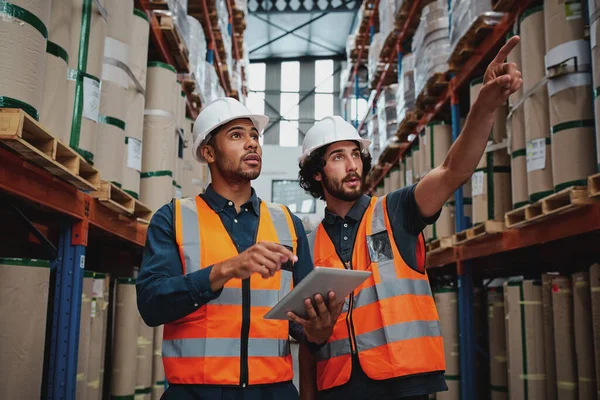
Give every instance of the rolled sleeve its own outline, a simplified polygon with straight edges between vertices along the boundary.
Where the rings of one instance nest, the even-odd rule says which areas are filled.
[[[208,268],[183,276],[183,269],[173,231],[173,219],[172,204],[167,204],[157,211],[148,227],[142,262],[136,284],[138,309],[146,324],[150,326],[156,326],[175,321],[188,315],[220,294],[210,291],[210,269]]]

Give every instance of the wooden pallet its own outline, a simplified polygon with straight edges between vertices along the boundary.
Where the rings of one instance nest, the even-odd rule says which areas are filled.
[[[421,112],[419,110],[407,112],[405,117],[399,125],[397,130],[396,135],[402,142],[413,132],[415,128],[419,123],[420,116]]]
[[[96,190],[100,178],[97,170],[75,151],[44,129],[41,125],[25,112],[19,109],[1,108],[0,113],[0,143],[14,150],[22,157],[48,171],[53,175],[62,179],[85,191]]]
[[[573,186],[575,187],[568,188],[554,194],[546,197],[540,201],[542,206],[542,211],[545,216],[561,214],[586,205],[593,203],[595,200],[589,197],[587,188],[583,186]]]
[[[148,3],[149,8],[152,10],[162,10],[167,11],[169,10],[168,6],[168,2],[165,0],[150,0]]]
[[[106,181],[101,181],[98,187],[98,190],[91,193],[91,196],[99,200],[101,204],[120,214],[131,216],[134,212],[135,203],[136,199],[118,187],[113,183]]]
[[[167,43],[171,54],[173,57],[178,71],[183,71],[187,72],[190,71],[189,60],[189,52],[186,45],[175,26],[174,20],[172,16],[161,12],[154,12],[159,21],[160,28]]]
[[[600,198],[600,173],[593,175],[588,178],[588,196],[591,198]]]
[[[379,58],[381,62],[386,63],[389,61],[389,57],[394,49],[396,45],[398,30],[394,29],[388,35],[385,40],[381,50]]]
[[[196,82],[192,75],[186,74],[182,77],[182,79],[181,83],[183,91],[188,95],[193,93],[196,89]]]
[[[135,200],[134,204],[133,217],[134,217],[140,222],[144,223],[149,224],[153,214],[153,211],[141,202],[139,200]]]
[[[536,202],[510,211],[505,214],[505,225],[507,229],[518,228],[535,222],[544,217],[542,210],[541,202]]]
[[[448,237],[445,237],[438,239],[430,241],[427,245],[427,252],[428,254],[432,254],[440,252],[452,247],[454,243],[453,238],[452,236]]]
[[[467,241],[468,240],[468,236],[467,235],[468,229],[457,233],[452,236],[452,240],[454,245],[459,245]]]
[[[471,25],[467,32],[459,40],[449,58],[450,71],[458,71],[465,62],[476,50],[479,45],[493,29],[497,22],[501,19],[504,14],[496,12],[486,12],[478,17]]]
[[[450,81],[448,72],[442,73],[436,73],[428,79],[424,87],[421,92],[417,98],[417,107],[421,109],[426,109],[428,105],[433,104],[438,101],[440,95],[448,86]]]
[[[505,226],[504,222],[500,221],[495,221],[491,220],[483,223],[467,230],[467,237],[468,241],[470,241],[488,236],[494,235],[502,232],[505,230]]]

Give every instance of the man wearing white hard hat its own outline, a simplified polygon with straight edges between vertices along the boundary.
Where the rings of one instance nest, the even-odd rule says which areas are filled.
[[[313,269],[306,235],[301,221],[284,206],[264,202],[258,198],[250,183],[261,174],[262,150],[258,139],[268,122],[268,116],[253,114],[242,104],[231,98],[221,98],[204,107],[194,124],[192,150],[197,161],[208,163],[212,181],[206,192],[194,198],[174,200],[157,211],[149,225],[141,270],[137,280],[138,308],[145,322],[151,326],[164,325],[162,352],[166,378],[169,384],[163,399],[230,399],[234,400],[291,399],[299,397],[292,382],[293,372],[289,335],[314,350],[327,341],[343,304],[332,297],[329,303],[332,315],[321,297],[315,299],[317,310],[308,302],[310,321],[303,326],[287,321],[265,320],[263,315],[291,290],[293,284],[298,282]]]
[[[301,399],[427,399],[430,394],[446,390],[444,350],[437,312],[425,270],[425,247],[422,232],[426,225],[436,221],[443,205],[453,193],[471,177],[484,152],[497,108],[506,103],[508,96],[518,90],[523,82],[515,64],[504,63],[506,57],[518,42],[519,37],[513,37],[500,51],[486,71],[483,88],[471,109],[463,131],[451,148],[443,165],[435,168],[415,185],[405,187],[380,198],[363,195],[363,182],[371,166],[371,158],[368,153],[369,140],[362,139],[354,127],[339,117],[327,117],[313,126],[304,138],[299,174],[301,186],[315,197],[324,199],[327,203],[324,220],[308,237],[315,266],[372,271],[372,276],[349,296],[328,343],[316,350],[300,347]],[[297,317],[293,318],[300,324],[308,323]]]

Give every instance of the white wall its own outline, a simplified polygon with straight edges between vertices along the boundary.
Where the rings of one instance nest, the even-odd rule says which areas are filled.
[[[266,201],[271,201],[272,180],[290,179],[294,180],[298,179],[298,160],[301,154],[301,147],[281,147],[277,145],[263,145],[263,152],[262,169],[261,176],[251,183],[257,193],[258,197]],[[317,200],[316,207],[316,213],[312,214],[307,214],[295,213],[299,218],[303,220],[306,230],[309,231],[315,228],[321,221],[324,215],[325,202],[321,200]]]

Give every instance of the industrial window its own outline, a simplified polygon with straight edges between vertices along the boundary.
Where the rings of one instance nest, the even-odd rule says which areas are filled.
[[[300,83],[300,62],[281,62],[281,82],[280,105],[280,112],[282,119],[279,125],[280,130],[279,145],[286,147],[295,147],[299,145],[299,136],[298,132],[299,124],[299,103],[300,97],[299,93]]]
[[[265,114],[265,99],[266,77],[266,63],[251,63],[248,69],[248,85],[250,90],[246,100],[246,105],[252,113],[259,114]],[[262,146],[263,138],[261,135],[260,142]]]
[[[272,180],[272,198],[271,200],[273,203],[286,205],[293,213],[316,213],[316,203],[315,199],[301,188],[298,180]]]

